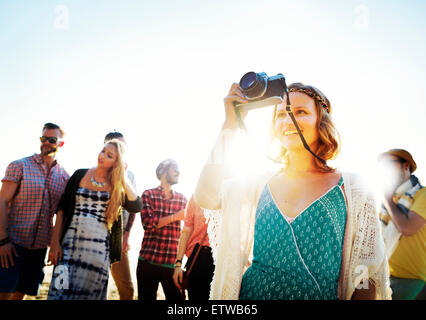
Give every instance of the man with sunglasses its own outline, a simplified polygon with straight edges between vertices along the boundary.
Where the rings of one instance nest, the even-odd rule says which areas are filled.
[[[53,216],[60,198],[64,190],[69,177],[68,173],[56,161],[56,153],[64,144],[63,138],[64,132],[58,125],[51,123],[46,123],[43,128],[41,138],[40,153],[11,162],[7,167],[0,191],[0,300],[22,300],[26,294],[36,296],[44,275],[43,270],[46,251],[51,239]]]
[[[383,190],[383,201],[381,210],[379,214],[382,224],[383,235],[389,260],[390,278],[390,283],[392,291],[392,300],[426,300],[426,252],[425,248],[426,238],[426,189],[420,184],[419,180],[413,173],[418,167],[412,156],[408,151],[401,149],[392,149],[379,155],[379,163],[382,170]]]

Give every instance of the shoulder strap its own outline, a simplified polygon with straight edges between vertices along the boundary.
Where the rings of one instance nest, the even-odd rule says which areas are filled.
[[[200,240],[200,244],[194,256],[194,258],[188,270],[187,271],[187,275],[188,277],[192,270],[192,269],[195,264],[195,262],[200,252],[202,247],[202,243],[203,243],[208,233],[207,230],[206,231],[201,241]],[[208,225],[210,218],[209,218],[206,224]]]

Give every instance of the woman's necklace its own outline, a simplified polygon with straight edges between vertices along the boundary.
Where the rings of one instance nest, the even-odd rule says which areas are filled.
[[[94,176],[94,172],[91,177],[91,181],[92,185],[100,188],[104,187],[106,184],[106,182],[102,182],[102,183],[95,180]]]

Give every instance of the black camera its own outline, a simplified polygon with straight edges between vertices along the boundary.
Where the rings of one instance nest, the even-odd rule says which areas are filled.
[[[268,77],[266,73],[262,72],[258,73],[252,72],[248,72],[240,80],[239,84],[244,94],[248,100],[248,102],[243,104],[236,104],[235,107],[240,111],[245,111],[262,107],[281,104],[283,100],[286,85],[284,76],[281,73],[271,77]]]

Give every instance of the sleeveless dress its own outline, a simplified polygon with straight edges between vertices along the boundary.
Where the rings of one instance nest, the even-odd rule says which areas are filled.
[[[293,219],[286,216],[279,210],[273,198],[268,185],[266,185],[259,200],[255,220],[255,227],[252,265],[246,271],[243,276],[240,292],[240,299],[245,300],[337,300],[338,294],[338,282],[341,266],[344,234],[345,230],[347,209],[344,194],[342,189],[343,177],[338,184],[312,203],[297,216]]]
[[[93,191],[79,186],[76,195],[76,202],[75,211],[69,228],[65,234],[62,245],[63,255],[62,259],[53,271],[51,284],[48,295],[48,300],[106,300],[110,261],[109,260],[109,239],[110,235],[108,230],[105,212],[111,195],[105,191]]]

